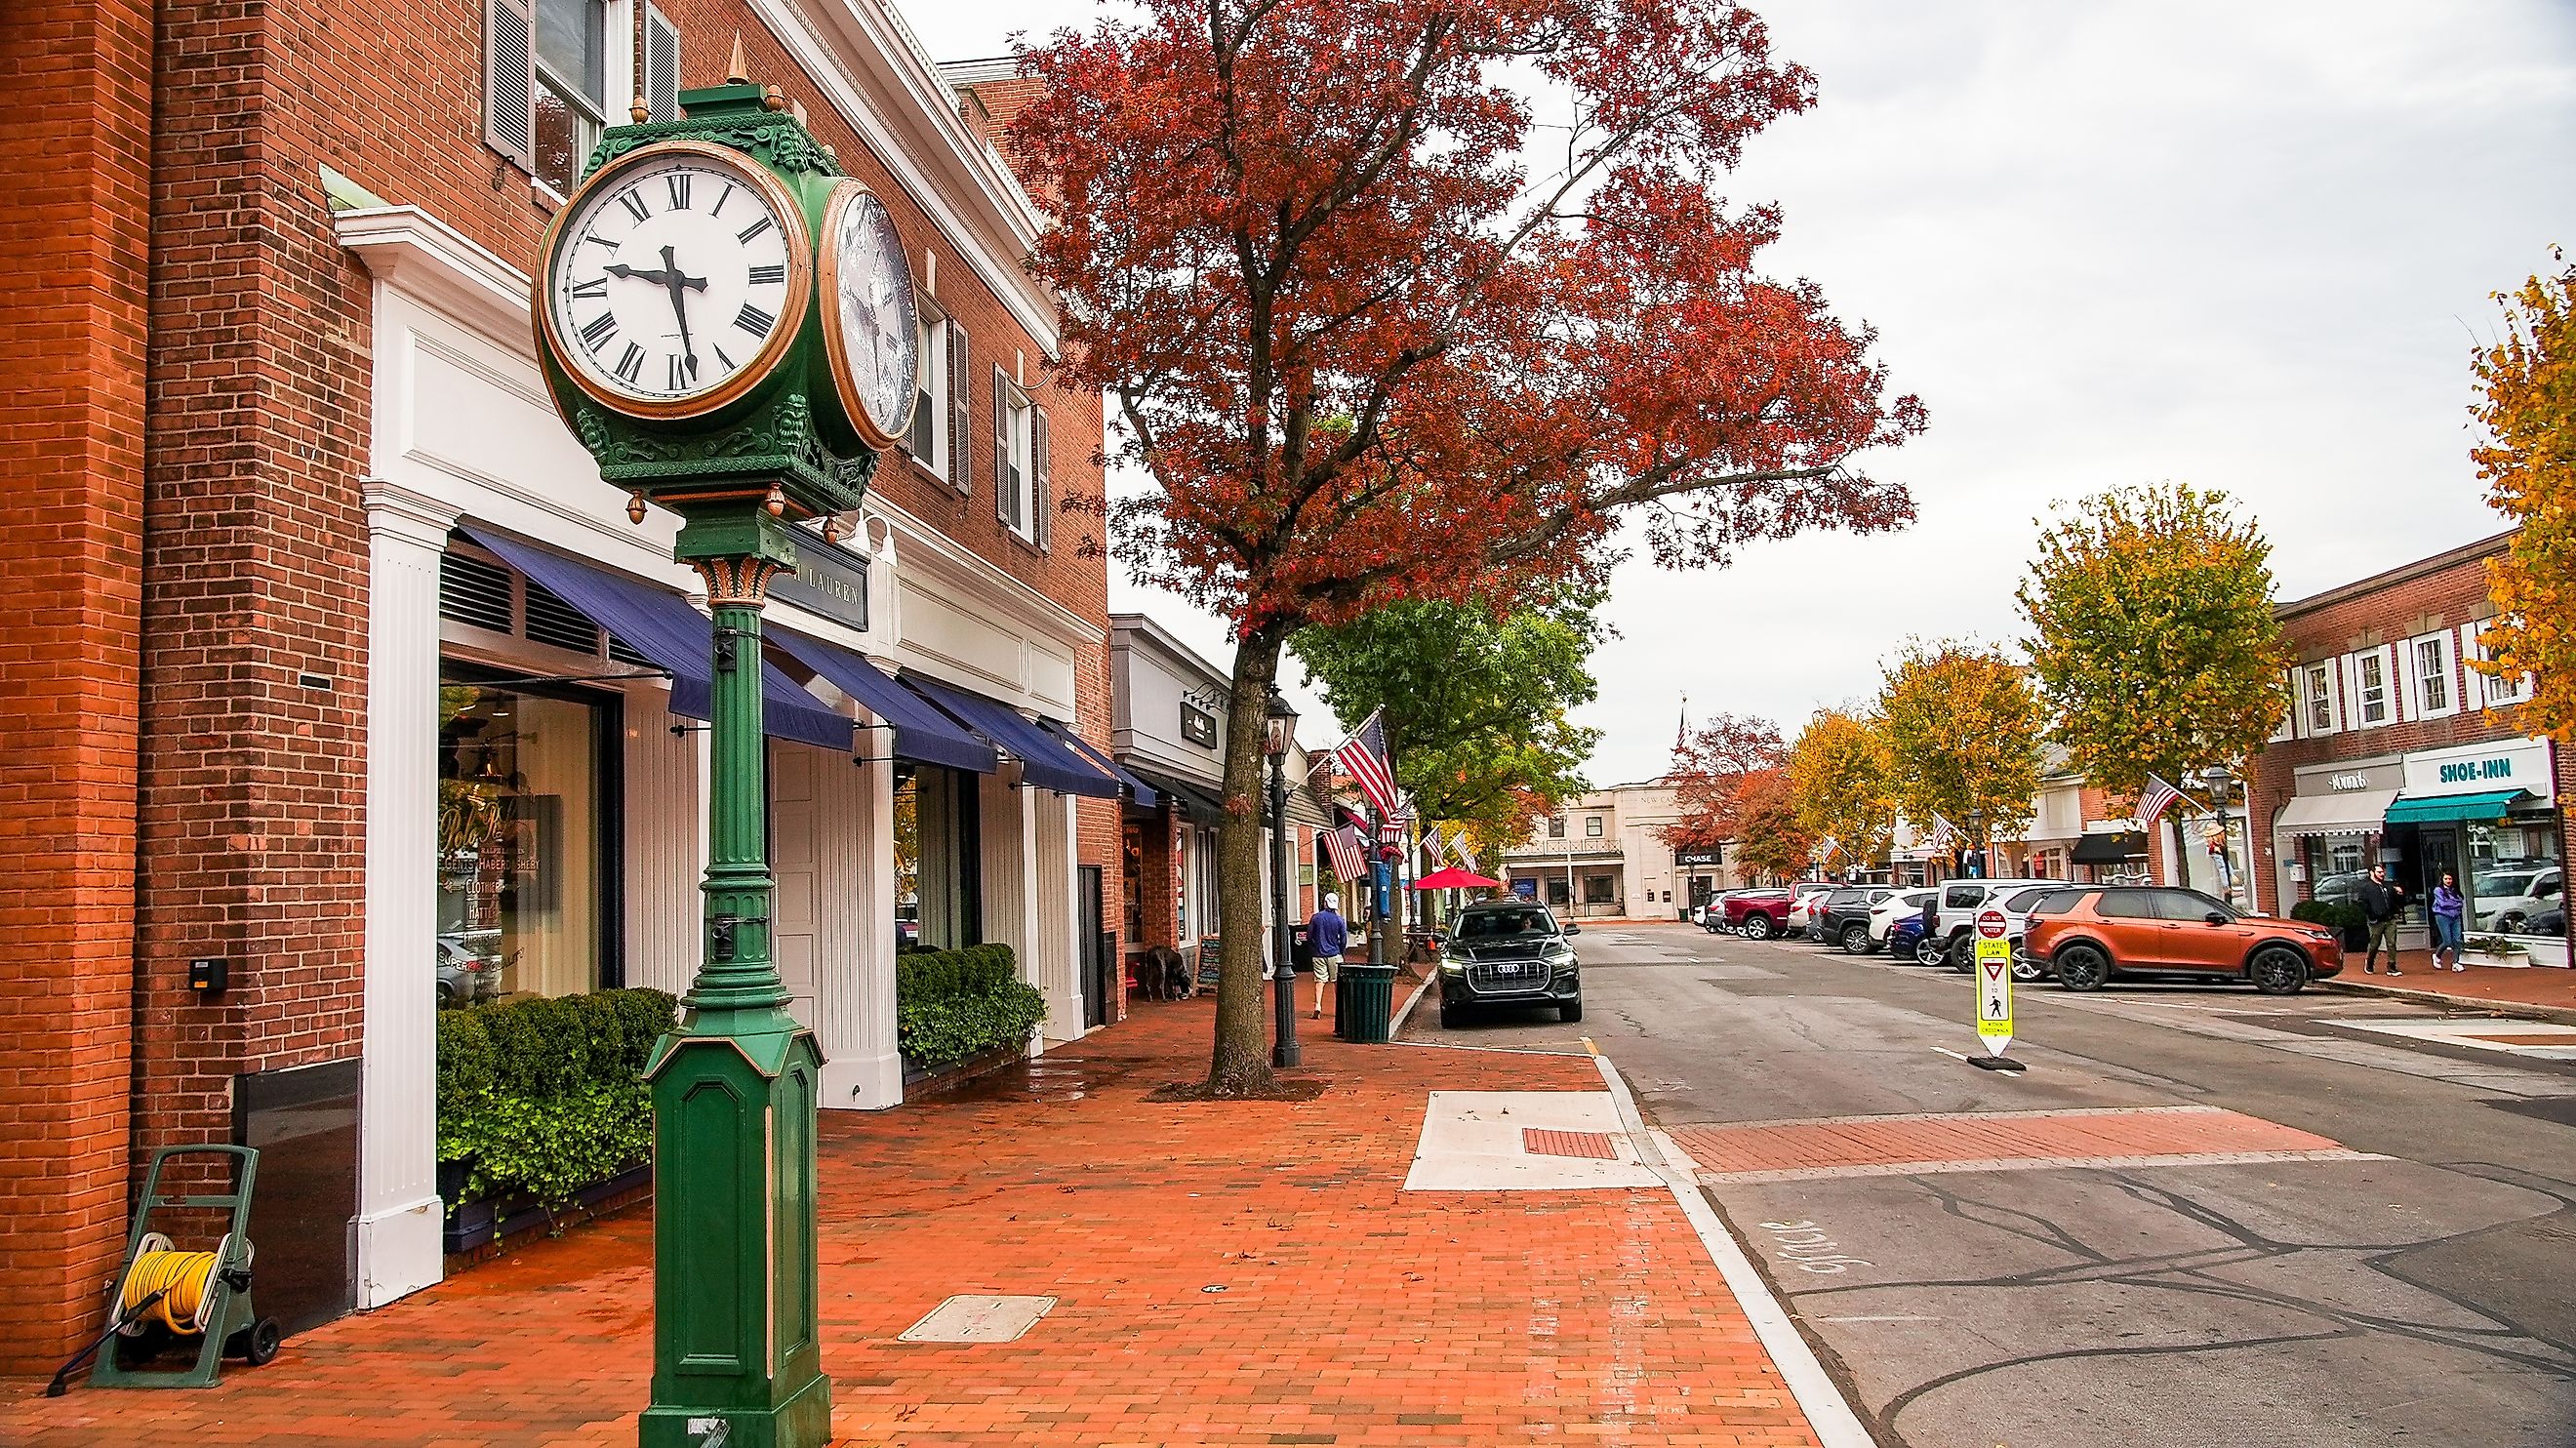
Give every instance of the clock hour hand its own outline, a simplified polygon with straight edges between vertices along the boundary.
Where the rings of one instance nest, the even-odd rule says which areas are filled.
[[[603,268],[605,274],[625,279],[641,279],[658,286],[667,284],[668,273],[660,270],[637,270],[620,263],[611,263]]]

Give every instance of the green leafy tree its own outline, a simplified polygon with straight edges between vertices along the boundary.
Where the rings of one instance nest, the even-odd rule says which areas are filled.
[[[1886,863],[1898,812],[1885,739],[1878,720],[1839,710],[1823,710],[1814,715],[1790,748],[1787,768],[1800,826],[1818,842],[1829,838],[1840,844],[1842,860],[1873,868]]]
[[[1996,650],[1953,641],[1911,643],[1886,670],[1878,701],[1896,798],[1906,815],[1923,825],[1937,815],[1967,833],[1971,843],[1982,846],[1997,835],[2017,835],[2029,822],[2040,775],[2041,714],[2021,667]]]
[[[2505,554],[2489,564],[2491,595],[2501,614],[2482,634],[2491,658],[2476,665],[2489,675],[2530,673],[2538,679],[2534,696],[2523,708],[2524,727],[2550,733],[2562,741],[2576,740],[2576,266],[2564,265],[2554,276],[2533,276],[2515,293],[2497,298],[2507,314],[2505,338],[2479,352],[2473,367],[2482,394],[2472,411],[2488,438],[2472,452],[2496,508],[2520,525]]]
[[[1597,690],[1587,659],[1607,630],[1593,615],[1600,595],[1584,592],[1516,612],[1500,613],[1480,603],[1407,602],[1373,611],[1345,624],[1301,630],[1290,645],[1342,724],[1351,727],[1380,711],[1396,779],[1424,819],[1469,827],[1475,839],[1517,841],[1532,821],[1586,788],[1579,771],[1600,735],[1570,722],[1570,711],[1594,699]]]
[[[2171,484],[2114,488],[2073,504],[2043,535],[2037,568],[2017,593],[2030,628],[2031,674],[2074,767],[2092,783],[2115,794],[2137,797],[2152,773],[2177,784],[2191,771],[2217,763],[2236,769],[2275,730],[2288,704],[2282,675],[2290,658],[2275,611],[2268,544],[2252,521],[2238,519],[2223,492]],[[2178,858],[2187,846],[2179,814],[2170,817]]]

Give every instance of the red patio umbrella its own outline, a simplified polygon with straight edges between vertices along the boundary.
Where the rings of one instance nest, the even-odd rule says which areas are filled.
[[[1451,866],[1415,880],[1411,887],[1417,890],[1463,888],[1498,888],[1501,882],[1477,874],[1460,867]]]

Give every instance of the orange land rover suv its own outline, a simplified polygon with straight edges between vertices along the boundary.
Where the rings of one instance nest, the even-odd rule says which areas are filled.
[[[2071,887],[2036,902],[2029,915],[2024,950],[2030,958],[2045,965],[2066,989],[2089,992],[2117,974],[2184,975],[2248,980],[2264,994],[2294,995],[2311,979],[2338,975],[2343,963],[2340,941],[2331,927],[2247,914],[2201,892],[2169,887],[2098,885]]]

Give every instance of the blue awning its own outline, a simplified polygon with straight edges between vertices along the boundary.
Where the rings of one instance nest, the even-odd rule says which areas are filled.
[[[552,591],[627,646],[672,675],[670,709],[675,714],[702,720],[712,717],[714,624],[675,591],[561,554],[492,529],[469,525],[462,531],[523,574]],[[852,753],[855,735],[852,721],[829,711],[781,670],[763,660],[764,730],[770,736]]]
[[[1042,728],[1062,741],[1095,766],[1108,772],[1127,788],[1131,801],[1139,808],[1154,808],[1160,800],[1155,789],[1075,733],[1071,726],[1041,715],[1038,721]]]
[[[999,767],[994,750],[855,651],[783,628],[772,628],[765,634],[788,654],[859,701],[867,709],[893,727],[890,753],[902,759],[982,773],[992,773]]]
[[[1005,704],[907,672],[901,680],[989,743],[1020,760],[1024,782],[1062,793],[1115,800],[1121,793],[1120,781]]]

